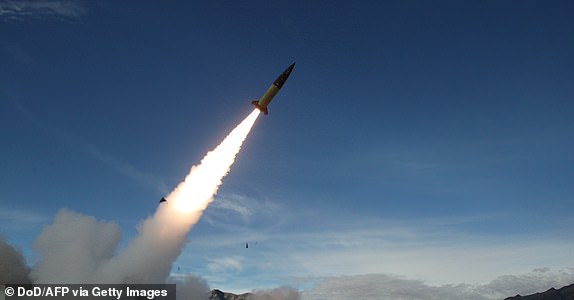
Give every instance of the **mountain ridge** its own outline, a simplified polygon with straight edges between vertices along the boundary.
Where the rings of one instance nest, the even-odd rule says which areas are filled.
[[[247,299],[254,294],[251,293],[245,293],[237,295],[237,294],[230,293],[224,292],[218,289],[214,289],[210,291],[209,296],[209,300],[247,300]]]
[[[518,295],[505,298],[504,300],[574,300],[574,284],[570,284],[572,285],[565,286],[559,289],[551,288],[546,291],[524,296]],[[218,289],[212,289],[209,294],[209,300],[247,300],[251,299],[255,295],[252,293],[235,294],[224,292]]]
[[[536,293],[531,295],[525,296],[518,295],[511,297],[506,298],[503,300],[574,300],[574,284],[570,284],[572,285],[565,286],[559,289],[551,288],[544,292]]]

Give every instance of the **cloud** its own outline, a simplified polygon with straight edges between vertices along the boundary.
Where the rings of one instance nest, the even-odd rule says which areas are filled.
[[[243,269],[242,262],[245,258],[238,256],[229,256],[227,257],[221,257],[213,259],[208,259],[209,263],[208,263],[207,267],[209,271],[218,273],[221,272],[238,272]]]
[[[288,267],[299,266],[305,273],[317,276],[326,276],[342,274],[361,274],[386,272],[428,280],[435,284],[444,284],[461,282],[470,283],[484,282],[505,273],[519,273],[542,266],[557,267],[569,266],[574,259],[574,254],[570,251],[574,246],[573,242],[532,237],[528,239],[518,236],[509,236],[502,238],[476,235],[468,238],[460,233],[446,233],[442,235],[412,229],[403,236],[382,230],[370,229],[372,230],[350,230],[317,234],[314,238],[309,235],[302,237],[291,237],[292,243],[282,243],[287,247],[286,256],[278,261],[288,262]],[[298,245],[298,251],[289,244]]]
[[[187,251],[195,253],[202,251],[209,253],[218,252],[221,256],[235,252],[242,241],[258,241],[258,245],[249,251],[242,262],[261,274],[265,273],[268,279],[274,278],[278,285],[281,279],[296,276],[322,276],[353,275],[385,272],[413,278],[421,278],[434,285],[465,283],[473,284],[486,282],[503,274],[514,274],[545,266],[555,268],[569,266],[574,259],[574,253],[570,251],[574,246],[572,241],[540,235],[507,234],[500,236],[489,233],[470,233],[464,230],[481,222],[491,222],[497,218],[490,216],[482,217],[476,216],[420,220],[380,220],[364,218],[359,220],[351,216],[344,218],[315,214],[315,219],[309,224],[310,218],[296,212],[285,224],[275,227],[271,220],[263,225],[252,228],[239,225],[234,227],[229,224],[228,230],[194,237],[194,242]]]
[[[445,218],[413,219],[394,220],[350,215],[343,217],[333,212],[282,210],[273,217],[263,218],[256,208],[247,205],[253,220],[265,220],[255,226],[245,225],[237,214],[236,219],[225,219],[227,227],[219,227],[208,234],[193,236],[178,264],[195,266],[213,284],[224,290],[235,291],[258,287],[271,287],[284,284],[289,284],[299,288],[306,287],[308,282],[296,280],[301,277],[330,277],[334,276],[389,273],[413,279],[420,279],[426,284],[435,286],[484,284],[503,274],[521,274],[540,267],[561,268],[572,266],[574,242],[557,235],[531,232],[519,233],[480,232],[476,230],[485,224],[496,224],[501,219],[509,216],[485,215],[457,216]],[[210,274],[214,269],[213,261],[199,261],[184,253],[193,253],[197,256],[208,256],[225,257],[235,254],[247,240],[250,247],[241,260],[241,274],[250,275],[240,279],[235,275],[224,277],[224,273]],[[256,246],[251,247],[253,241],[259,242]],[[241,280],[242,286],[236,283]],[[514,293],[500,293],[507,295]]]
[[[358,299],[389,299],[400,300],[405,299],[414,300],[421,299],[430,300],[434,299],[441,300],[455,299],[478,300],[486,300],[487,298],[471,292],[466,285],[434,287],[426,285],[422,281],[405,279],[393,275],[377,274],[370,274],[368,275],[344,276],[326,278],[320,281],[311,289],[303,292],[303,299],[308,300],[331,299],[329,300]]]
[[[211,214],[219,216],[228,214],[226,215],[236,216],[240,217],[243,222],[248,222],[253,213],[252,206],[247,198],[242,196],[234,195],[229,196],[220,198],[213,202],[213,203],[210,207]]]
[[[304,300],[311,300],[328,299],[332,300],[355,299],[388,299],[399,300],[403,299],[416,300],[420,299],[431,300],[457,300],[461,299],[470,300],[483,300],[500,299],[518,294],[525,295],[546,290],[550,287],[559,288],[574,282],[574,269],[552,271],[548,268],[542,271],[537,270],[521,275],[501,276],[487,284],[481,285],[464,284],[432,286],[420,280],[406,279],[395,275],[385,274],[368,274],[364,275],[331,277],[320,279],[312,288],[302,292]]]
[[[253,291],[251,295],[246,299],[251,300],[300,300],[300,295],[299,291],[291,287],[279,287],[279,288],[264,290],[257,290]]]
[[[80,1],[58,0],[20,0],[16,1],[6,0],[2,0],[0,3],[0,18],[11,21],[20,21],[31,18],[52,17],[70,19],[68,20],[78,19],[87,11],[80,3]]]
[[[259,224],[271,221],[276,222],[281,214],[282,206],[275,202],[268,200],[259,200],[241,195],[235,194],[229,194],[217,198],[209,207],[203,217],[204,220],[212,226],[231,230],[237,233],[239,227],[245,227],[257,223]]]
[[[49,221],[49,217],[32,211],[28,211],[3,207],[0,210],[0,224],[3,229],[20,230],[22,229],[33,228],[42,223]]]
[[[477,287],[477,290],[485,294],[513,296],[517,294],[526,295],[545,291],[551,287],[558,288],[574,283],[574,268],[568,268],[553,271],[551,268],[538,268],[526,274],[512,275],[504,275],[498,277],[489,283],[485,285]]]

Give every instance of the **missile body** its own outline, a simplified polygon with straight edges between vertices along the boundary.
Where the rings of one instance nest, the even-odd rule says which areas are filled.
[[[289,76],[295,65],[293,62],[283,73],[281,73],[260,99],[252,102],[253,105],[255,106],[266,115],[269,113],[267,107],[273,98],[278,92],[287,80]]]

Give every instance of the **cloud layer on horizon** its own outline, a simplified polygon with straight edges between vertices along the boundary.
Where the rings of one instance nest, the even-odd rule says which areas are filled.
[[[293,208],[288,209],[270,200],[258,200],[234,196],[228,197],[217,206],[218,198],[207,211],[199,232],[192,232],[190,238],[193,242],[188,244],[176,263],[184,269],[203,274],[212,285],[233,292],[244,292],[246,288],[268,288],[286,283],[300,288],[308,286],[309,282],[301,282],[295,278],[325,278],[371,274],[394,274],[403,278],[416,279],[433,286],[468,284],[480,285],[506,274],[524,274],[534,269],[547,268],[556,269],[573,267],[574,253],[568,250],[574,247],[573,242],[545,232],[522,233],[481,232],[474,229],[505,221],[509,216],[480,215],[427,219],[403,219],[367,218],[350,214],[345,217],[326,211],[299,211]],[[266,215],[262,207],[273,207],[273,214]],[[249,242],[249,249],[245,249],[245,242]]]
[[[328,299],[333,300],[360,299],[427,300],[457,300],[461,299],[472,300],[486,300],[501,299],[519,294],[526,295],[544,291],[552,287],[559,288],[574,283],[574,268],[570,268],[556,271],[546,268],[536,269],[529,273],[518,275],[509,275],[501,276],[486,284],[478,285],[465,284],[432,286],[420,280],[414,280],[386,274],[370,274],[364,275],[331,277],[318,280],[312,288],[302,292],[303,300],[311,300]]]

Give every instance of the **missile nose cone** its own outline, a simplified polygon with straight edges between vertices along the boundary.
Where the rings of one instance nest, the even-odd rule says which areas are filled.
[[[274,82],[273,84],[278,88],[280,89],[289,77],[291,72],[293,69],[295,65],[295,63],[292,63],[288,68],[284,70]]]
[[[294,67],[296,63],[295,62],[291,64],[284,72],[285,73],[290,74]]]

